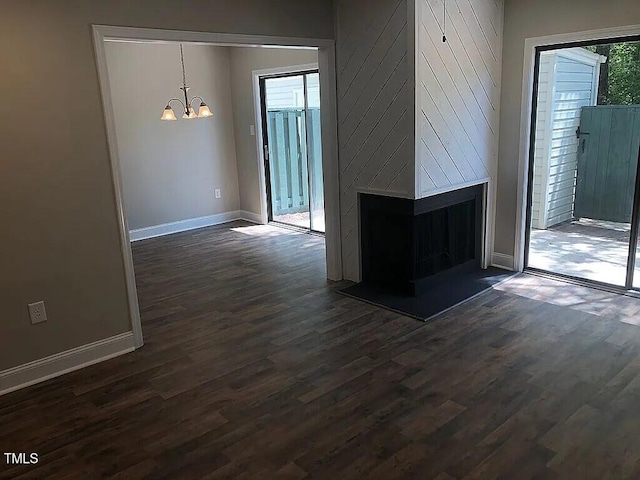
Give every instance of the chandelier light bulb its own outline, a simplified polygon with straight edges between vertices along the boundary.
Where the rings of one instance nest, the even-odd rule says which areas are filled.
[[[177,119],[173,110],[168,104],[165,108],[161,117],[161,120],[166,121],[173,121],[177,120]]]
[[[201,102],[198,113],[198,117],[201,118],[210,117],[213,115],[209,108],[205,103],[206,102]]]

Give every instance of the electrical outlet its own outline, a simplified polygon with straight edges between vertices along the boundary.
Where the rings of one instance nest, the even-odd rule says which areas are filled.
[[[251,136],[255,136],[255,127],[252,123],[252,125],[250,125],[250,134]]]
[[[219,189],[215,189],[215,197],[216,199],[220,199],[221,197],[221,190]]]
[[[36,324],[41,323],[47,321],[47,318],[44,301],[32,303],[28,305],[29,313],[31,321],[31,324]]]

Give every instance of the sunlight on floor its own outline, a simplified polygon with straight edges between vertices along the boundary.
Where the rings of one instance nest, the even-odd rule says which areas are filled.
[[[304,233],[289,229],[270,225],[269,225],[250,225],[252,226],[235,227],[230,230],[250,236],[267,237],[276,237],[281,236],[300,235]]]
[[[598,316],[611,315],[620,315],[624,322],[636,325],[640,324],[640,299],[620,295],[559,281],[528,274],[521,274],[493,288],[508,293],[554,305],[567,307],[571,309]]]

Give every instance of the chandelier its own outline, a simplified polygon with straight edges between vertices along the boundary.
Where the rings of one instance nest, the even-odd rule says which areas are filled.
[[[183,91],[184,99],[184,103],[179,98],[172,98],[168,101],[161,117],[161,120],[168,121],[175,121],[177,118],[170,104],[174,101],[178,101],[181,105],[183,109],[182,119],[202,118],[211,117],[212,113],[204,101],[201,96],[193,96],[190,101],[188,98],[188,92],[189,88],[186,84],[186,78],[184,61],[183,46],[184,45],[180,44],[180,50],[182,70],[183,86],[179,89]],[[193,106],[195,99],[200,101],[198,112],[197,115]]]

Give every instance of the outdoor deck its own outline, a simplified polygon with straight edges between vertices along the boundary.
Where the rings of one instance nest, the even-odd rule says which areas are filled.
[[[545,230],[532,229],[530,245],[529,266],[540,269],[606,283],[623,286],[626,278],[626,266],[630,233],[630,224],[598,221],[585,219],[563,223]],[[635,286],[640,287],[640,269],[637,265]]]
[[[307,229],[311,227],[310,220],[310,213],[308,212],[291,213],[272,216],[274,221]],[[320,232],[325,232],[325,227],[324,210],[320,210],[314,214],[313,230]]]

